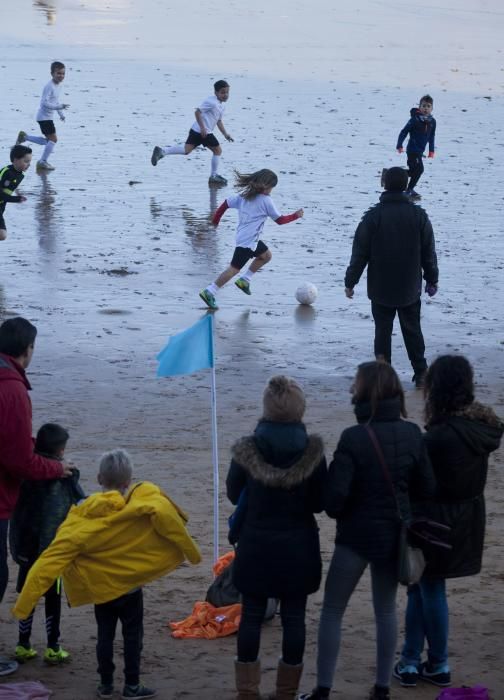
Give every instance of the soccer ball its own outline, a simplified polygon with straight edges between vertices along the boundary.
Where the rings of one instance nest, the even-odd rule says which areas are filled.
[[[318,295],[318,291],[315,285],[309,282],[305,282],[298,287],[295,293],[296,300],[303,305],[311,305],[316,299]]]

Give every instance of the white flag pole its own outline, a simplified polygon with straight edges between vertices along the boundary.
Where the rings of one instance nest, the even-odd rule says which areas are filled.
[[[214,503],[213,522],[213,535],[214,539],[213,546],[214,564],[219,556],[219,478],[218,455],[217,422],[216,397],[215,364],[214,341],[214,335],[213,331],[214,327],[213,316],[210,316],[212,362],[211,373],[211,408],[212,430],[212,450],[213,472],[213,487],[214,491],[213,496]]]

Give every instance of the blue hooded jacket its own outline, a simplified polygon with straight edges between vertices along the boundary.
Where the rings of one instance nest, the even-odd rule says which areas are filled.
[[[410,111],[411,118],[399,134],[396,149],[401,148],[406,137],[409,133],[409,140],[406,148],[407,153],[423,153],[428,142],[430,152],[435,152],[435,141],[436,119],[430,115],[428,116],[423,116],[418,108],[412,108]]]

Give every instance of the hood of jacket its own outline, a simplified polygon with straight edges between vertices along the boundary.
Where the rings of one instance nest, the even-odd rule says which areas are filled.
[[[410,114],[411,118],[415,118],[422,122],[432,122],[433,120],[433,116],[431,115],[423,115],[420,111],[418,107],[413,107],[415,108],[410,109]]]
[[[463,410],[447,418],[446,422],[460,437],[471,449],[475,454],[486,454],[495,450],[499,447],[504,429],[504,424],[491,407],[482,404],[476,401]]]
[[[319,464],[324,454],[323,440],[317,435],[307,435],[305,427],[302,423],[292,424],[272,423],[267,427],[268,421],[261,421],[257,427],[254,436],[244,437],[237,441],[232,448],[232,456],[248,473],[251,477],[268,487],[290,489],[300,484],[312,475]]]
[[[9,381],[20,382],[25,386],[28,391],[32,388],[26,376],[25,370],[19,364],[15,359],[8,355],[0,353],[0,382]]]

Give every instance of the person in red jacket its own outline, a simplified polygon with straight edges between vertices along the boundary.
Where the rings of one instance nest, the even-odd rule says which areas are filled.
[[[71,469],[67,464],[35,454],[32,433],[32,408],[28,392],[31,388],[26,376],[25,371],[31,362],[37,330],[29,321],[19,316],[6,320],[0,327],[0,602],[3,598],[8,580],[7,546],[8,524],[18,498],[22,481],[26,479],[37,480],[60,478],[71,474]],[[0,657],[0,675],[6,675],[16,670],[17,664]]]

